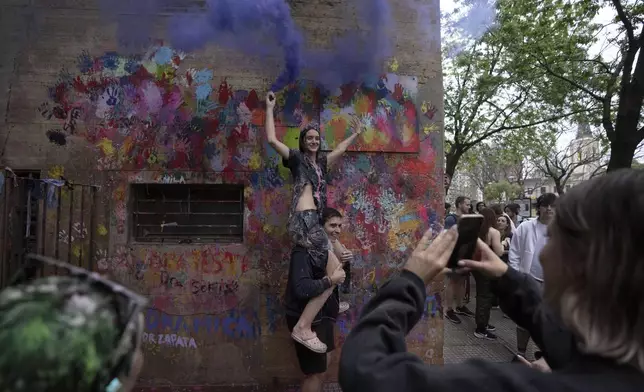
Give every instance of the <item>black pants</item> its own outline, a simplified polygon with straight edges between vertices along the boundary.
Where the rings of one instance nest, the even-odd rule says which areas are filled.
[[[476,297],[475,320],[478,329],[485,330],[489,324],[490,314],[493,302],[492,284],[492,280],[481,273],[474,271],[473,274],[476,284]]]

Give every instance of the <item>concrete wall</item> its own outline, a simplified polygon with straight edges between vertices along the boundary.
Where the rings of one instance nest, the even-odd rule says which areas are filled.
[[[97,269],[150,296],[150,308],[146,313],[146,364],[141,379],[141,387],[192,387],[220,385],[262,385],[294,382],[300,377],[280,306],[285,283],[290,245],[285,230],[291,191],[289,173],[281,166],[275,153],[264,141],[262,98],[279,69],[280,60],[262,61],[213,46],[184,58],[160,43],[130,57],[118,52],[114,26],[104,24],[93,0],[11,0],[0,5],[3,49],[0,53],[1,164],[17,169],[40,169],[43,177],[64,177],[74,181],[101,185],[100,207],[95,232]],[[389,74],[362,95],[349,88],[349,101],[372,104],[376,89],[407,114],[397,119],[396,137],[376,128],[364,135],[331,174],[328,205],[342,210],[348,219],[343,241],[355,254],[352,291],[347,297],[353,308],[337,321],[337,342],[340,346],[364,306],[380,284],[399,269],[424,229],[440,220],[443,212],[442,86],[438,37],[439,1],[428,2],[430,20],[420,21],[416,0],[391,0],[396,22],[395,41],[396,75]],[[239,244],[143,244],[132,242],[130,228],[130,184],[151,182],[230,183],[245,185],[244,242]],[[295,147],[298,122],[322,119],[326,146],[332,147],[347,134],[337,107],[338,97],[320,95],[319,90],[303,81],[284,89],[278,101],[278,134]],[[304,31],[309,45],[326,46],[335,35],[357,26],[349,2],[308,0],[292,2],[294,18]],[[408,338],[409,348],[429,363],[442,364],[441,283],[429,288],[425,316]],[[227,281],[233,288],[225,294],[193,293],[194,283]],[[62,258],[88,248],[87,236],[77,235],[74,243],[61,245]],[[117,108],[133,115],[130,122],[123,121],[124,115],[109,116]],[[56,241],[59,233],[49,227],[48,242]],[[340,354],[337,349],[333,355],[334,366]],[[175,278],[172,285],[161,276]],[[157,24],[166,16],[158,14]]]

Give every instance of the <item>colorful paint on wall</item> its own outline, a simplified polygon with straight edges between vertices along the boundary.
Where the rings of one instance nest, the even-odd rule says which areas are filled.
[[[145,346],[150,355],[143,379],[156,379],[152,371],[173,366],[165,378],[188,385],[227,377],[226,366],[239,366],[254,380],[269,366],[276,366],[271,355],[263,349],[274,335],[286,333],[280,301],[286,281],[290,248],[286,228],[291,188],[290,174],[275,151],[267,145],[263,132],[264,110],[260,92],[238,90],[214,70],[188,68],[185,55],[159,45],[140,57],[127,57],[112,53],[97,57],[80,55],[78,75],[64,74],[50,89],[50,101],[43,105],[43,113],[61,124],[47,135],[64,149],[69,138],[87,142],[98,169],[106,178],[105,191],[109,222],[103,233],[109,240],[109,252],[99,251],[98,270],[112,276],[150,297],[150,308],[146,313],[146,333],[155,335]],[[291,84],[277,96],[277,136],[290,146],[297,147],[300,127],[311,121],[321,121],[327,145],[332,146],[346,135],[346,125],[339,125],[354,113],[373,126],[353,146],[361,154],[347,154],[329,175],[328,205],[343,211],[348,225],[342,242],[355,253],[352,269],[354,290],[345,297],[357,309],[403,264],[422,232],[439,221],[436,211],[442,210],[440,155],[442,147],[431,132],[418,132],[429,124],[436,126],[428,116],[432,107],[414,78],[386,74],[371,85],[344,86],[338,94],[329,95],[306,80]],[[132,183],[190,184],[195,183],[228,183],[244,185],[244,242],[240,244],[136,244],[128,236],[130,187]],[[218,349],[234,351],[239,364],[224,364],[215,377],[209,367]],[[339,339],[349,331],[358,315],[349,314],[339,321]],[[426,320],[439,313],[430,300]],[[197,348],[189,347],[193,337]]]
[[[259,131],[264,125],[263,99],[254,91],[234,91],[226,80],[215,82],[213,69],[180,68],[185,55],[164,46],[156,46],[141,57],[125,57],[111,52],[95,58],[84,52],[78,59],[78,76],[63,72],[56,84],[49,89],[50,102],[42,104],[39,111],[47,120],[58,119],[61,126],[47,132],[49,139],[56,144],[65,145],[68,137],[82,136],[92,143],[100,157],[97,163],[98,170],[128,170],[193,169],[213,171],[234,171],[259,170],[263,165],[262,135]],[[278,95],[277,125],[299,126],[313,120],[317,121],[319,102],[319,90],[304,81],[291,84]]]
[[[365,82],[360,85],[352,84],[343,86],[337,96],[333,96],[326,100],[321,115],[321,121],[324,125],[324,136],[328,149],[332,149],[345,138],[351,134],[350,126],[353,119],[357,117],[366,128],[362,136],[349,150],[355,151],[410,152],[418,152],[419,147],[417,110],[415,102],[418,94],[418,82],[416,77],[400,76],[393,74],[387,74],[372,82]]]

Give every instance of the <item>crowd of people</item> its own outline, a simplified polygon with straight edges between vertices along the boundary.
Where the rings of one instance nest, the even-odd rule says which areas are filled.
[[[543,270],[539,259],[539,255],[547,240],[547,227],[554,217],[556,195],[552,193],[544,193],[536,199],[536,219],[525,219],[519,214],[520,206],[514,203],[505,206],[498,204],[487,207],[484,202],[478,202],[475,208],[470,199],[464,196],[457,197],[454,204],[455,208],[452,213],[450,205],[446,203],[445,229],[448,229],[456,225],[460,217],[466,214],[479,214],[484,218],[479,236],[503,261],[512,267],[533,277],[539,285],[543,285]],[[498,298],[493,292],[492,279],[477,271],[473,271],[472,275],[476,283],[476,301],[475,312],[470,311],[464,304],[467,300],[470,274],[448,273],[448,288],[445,300],[446,308],[445,319],[455,324],[462,324],[461,317],[474,317],[476,325],[474,334],[477,338],[494,340],[498,337],[493,333],[496,328],[489,323],[491,309],[498,306]],[[524,356],[531,336],[525,329],[517,327],[517,351]]]
[[[401,391],[590,392],[597,391],[632,392],[644,390],[644,245],[637,240],[644,231],[644,170],[623,170],[599,176],[572,189],[562,197],[545,193],[537,199],[537,219],[521,221],[518,205],[487,207],[482,201],[473,206],[468,197],[457,197],[453,212],[446,210],[445,229],[441,233],[426,232],[397,276],[384,283],[363,310],[342,348],[338,376],[343,391]],[[142,365],[141,346],[145,298],[94,273],[44,257],[34,256],[0,295],[0,391],[55,392],[127,392],[132,389]],[[339,242],[344,220],[341,212],[326,205],[326,170],[342,155],[362,129],[354,122],[354,133],[329,154],[320,153],[320,132],[313,124],[301,131],[299,149],[291,149],[276,139],[272,113],[276,96],[267,94],[266,130],[269,144],[283,157],[283,164],[291,170],[295,185],[287,227],[293,243],[284,302],[286,324],[291,334],[300,369],[304,374],[302,392],[321,392],[329,354],[334,348],[334,323],[339,314],[351,306],[340,299],[340,285],[346,286],[352,254]],[[495,340],[494,327],[488,323],[495,301],[517,325],[517,350],[524,353],[531,337],[540,350],[538,361],[500,364],[475,359],[459,365],[431,367],[406,349],[405,338],[423,314],[427,285],[442,275],[449,281],[444,316],[447,321],[461,324],[461,317],[475,317],[475,337]],[[473,259],[458,261],[458,268],[448,269],[447,264],[458,238],[459,218],[473,212],[484,217]],[[476,307],[473,313],[464,304],[470,273],[476,281]],[[49,264],[67,274],[37,279],[36,272]]]

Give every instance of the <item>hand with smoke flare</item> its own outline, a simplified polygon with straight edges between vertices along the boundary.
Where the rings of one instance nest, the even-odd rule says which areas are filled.
[[[272,111],[274,109],[276,101],[276,97],[274,93],[275,92],[270,91],[267,93],[266,100],[266,106],[268,112],[268,110]]]

